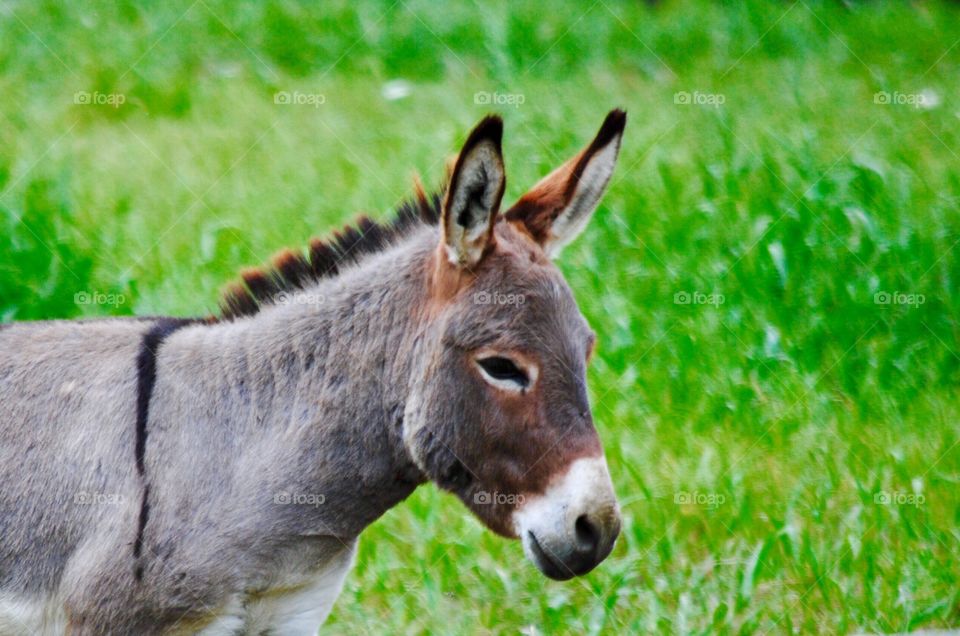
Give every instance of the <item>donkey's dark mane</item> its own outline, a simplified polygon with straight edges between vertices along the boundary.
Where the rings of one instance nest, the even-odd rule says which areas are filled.
[[[401,203],[392,219],[384,222],[375,222],[362,215],[353,226],[347,226],[326,239],[313,238],[306,250],[285,249],[276,254],[267,265],[241,270],[240,280],[230,283],[225,290],[220,302],[222,318],[228,320],[255,314],[264,306],[274,303],[279,294],[303,289],[322,279],[334,277],[347,266],[356,264],[369,255],[380,252],[409,234],[413,229],[426,225],[437,225],[440,219],[443,193],[439,191],[427,196],[417,183],[414,198]]]

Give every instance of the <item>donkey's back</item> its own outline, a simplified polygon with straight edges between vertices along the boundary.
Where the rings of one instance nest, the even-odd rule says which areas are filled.
[[[158,321],[148,319],[112,319],[106,320],[15,323],[0,329],[0,545],[0,634],[21,633],[26,625],[37,625],[38,614],[61,604],[55,602],[61,582],[73,568],[82,569],[85,556],[99,545],[116,545],[109,536],[123,533],[133,539],[136,530],[129,527],[140,504],[134,453],[138,355],[145,335]]]

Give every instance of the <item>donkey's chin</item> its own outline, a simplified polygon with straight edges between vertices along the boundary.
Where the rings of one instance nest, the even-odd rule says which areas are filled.
[[[603,457],[579,459],[573,462],[565,473],[542,495],[530,498],[513,513],[514,528],[521,539],[525,555],[547,577],[557,580],[565,580],[588,573],[607,557],[613,548],[621,526],[619,510]]]

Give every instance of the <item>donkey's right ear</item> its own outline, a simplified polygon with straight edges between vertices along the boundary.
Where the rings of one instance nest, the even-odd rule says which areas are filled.
[[[505,172],[501,150],[503,123],[499,116],[491,115],[483,119],[469,135],[454,165],[443,203],[441,224],[443,248],[449,261],[456,266],[469,268],[477,264],[493,243],[493,229],[505,187]]]

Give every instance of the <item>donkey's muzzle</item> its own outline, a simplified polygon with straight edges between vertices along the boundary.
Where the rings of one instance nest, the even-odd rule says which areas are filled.
[[[542,495],[531,497],[514,513],[514,523],[528,558],[548,577],[562,581],[589,572],[607,557],[613,548],[621,526],[619,510],[604,460],[600,457],[579,459],[573,462],[564,474]]]
[[[577,544],[571,549],[552,549],[541,544],[533,531],[528,531],[529,550],[531,559],[546,576],[556,580],[565,580],[588,573],[608,556],[613,547],[620,528],[619,519],[612,529],[603,530],[593,527],[589,531],[589,537],[583,539],[581,526],[587,526],[590,522],[586,521],[581,524],[578,519]],[[586,519],[585,515],[580,519]]]

